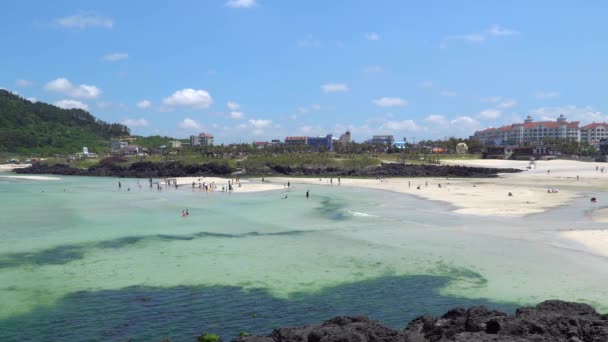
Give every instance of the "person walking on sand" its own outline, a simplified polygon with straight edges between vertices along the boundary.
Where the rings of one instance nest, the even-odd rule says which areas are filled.
[[[287,186],[287,188],[290,188],[290,181],[288,181]]]

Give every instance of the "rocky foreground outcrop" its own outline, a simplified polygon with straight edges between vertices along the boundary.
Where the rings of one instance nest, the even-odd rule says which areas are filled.
[[[526,341],[549,342],[608,342],[608,315],[598,314],[590,305],[552,300],[543,302],[535,307],[520,308],[512,316],[480,306],[467,309],[459,308],[451,310],[440,317],[422,316],[410,322],[404,330],[394,330],[384,326],[379,322],[363,317],[336,317],[320,324],[297,327],[276,329],[269,336],[244,336],[235,338],[232,342],[394,342],[521,342]]]

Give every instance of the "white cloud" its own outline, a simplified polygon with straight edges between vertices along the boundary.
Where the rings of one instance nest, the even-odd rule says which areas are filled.
[[[38,99],[34,97],[29,97],[25,99],[27,100],[34,103],[38,102]]]
[[[308,35],[305,39],[302,39],[297,42],[297,46],[300,48],[317,48],[321,47],[322,44],[320,40],[313,38],[313,36],[312,35]]]
[[[205,90],[198,90],[187,88],[175,92],[170,96],[163,99],[163,104],[169,106],[184,106],[196,108],[201,108],[205,109],[209,107],[213,102],[211,95]]]
[[[225,6],[233,8],[250,8],[257,5],[256,0],[230,0],[225,3]]]
[[[453,91],[445,90],[444,90],[440,92],[440,95],[446,97],[453,97],[457,95],[457,93]]]
[[[232,111],[236,111],[240,109],[240,105],[237,103],[232,101],[228,101],[227,103],[227,107]]]
[[[497,104],[497,108],[505,109],[507,108],[511,108],[517,105],[517,103],[515,100],[511,99],[504,99],[503,101]]]
[[[185,118],[184,120],[179,123],[179,127],[186,130],[193,131],[199,130],[201,129],[201,125],[197,122],[194,120],[190,118]]]
[[[138,102],[137,102],[136,106],[141,109],[146,109],[150,107],[151,106],[151,102],[149,100],[145,99]]]
[[[404,106],[408,105],[408,101],[400,98],[392,97],[383,97],[372,101],[378,106],[383,107],[387,107]]]
[[[470,43],[480,43],[485,41],[490,38],[497,37],[503,37],[518,34],[518,32],[514,30],[505,28],[498,25],[492,25],[490,28],[480,32],[471,33],[467,34],[447,36],[443,38],[440,46],[443,48],[447,47],[447,43],[450,41],[462,41]]]
[[[486,34],[490,36],[508,36],[513,35],[518,33],[517,31],[505,28],[498,25],[493,25],[487,32],[486,30]]]
[[[313,127],[311,126],[305,125],[300,128],[300,131],[304,134],[311,134],[313,130]]]
[[[249,125],[255,128],[261,129],[269,126],[272,124],[272,120],[264,119],[251,119],[249,120],[248,121]]]
[[[381,66],[375,65],[371,66],[369,66],[364,69],[364,72],[372,74],[377,73],[382,73],[384,70]]]
[[[71,83],[68,79],[64,78],[58,78],[54,80],[49,82],[45,86],[46,91],[51,91],[74,97],[81,98],[94,99],[99,97],[101,93],[100,89],[93,85],[81,84],[77,86]]]
[[[233,119],[241,119],[244,117],[244,113],[240,111],[241,105],[233,101],[228,101],[227,104],[228,109],[230,110],[227,116]]]
[[[531,110],[530,113],[533,117],[539,118],[542,120],[555,120],[562,114],[570,121],[579,121],[583,123],[598,122],[608,122],[608,115],[590,106],[579,107],[572,105],[567,106],[553,107],[543,107]]]
[[[556,98],[560,96],[560,93],[556,91],[539,91],[535,93],[535,97],[538,99],[547,99]]]
[[[341,92],[346,92],[350,90],[347,84],[343,83],[329,83],[321,86],[322,91],[326,93]]]
[[[130,56],[126,53],[113,53],[111,54],[107,54],[102,57],[103,60],[113,62],[125,59],[126,59]]]
[[[512,108],[513,107],[517,105],[517,101],[513,99],[505,98],[499,96],[495,96],[493,97],[489,97],[480,99],[481,102],[492,103],[496,103],[496,107],[500,109]]]
[[[450,121],[451,125],[462,127],[477,127],[481,124],[478,121],[470,117],[466,116],[460,116]]]
[[[100,108],[108,108],[112,106],[112,103],[111,102],[103,101],[101,102],[100,102],[96,105]]]
[[[80,101],[67,99],[63,99],[54,103],[55,106],[66,109],[70,109],[74,108],[79,109],[88,110],[88,105]]]
[[[109,29],[113,27],[113,20],[109,18],[105,17],[92,13],[81,12],[70,16],[55,19],[54,21],[55,25],[65,28],[78,29],[85,29],[95,27],[100,27]]]
[[[32,86],[34,83],[35,82],[23,79],[18,79],[15,81],[15,85],[18,87],[25,88]]]
[[[431,114],[425,118],[424,121],[428,123],[433,125],[442,127],[446,126],[450,123],[449,122],[443,115],[435,114]]]
[[[237,111],[232,111],[229,113],[229,117],[233,119],[242,119],[244,116],[243,112]]]
[[[477,118],[484,119],[496,119],[500,117],[502,113],[501,112],[500,110],[496,109],[485,109],[487,110],[482,110],[477,116]]]
[[[317,104],[312,104],[311,107],[313,110],[319,110],[321,109],[321,105]]]
[[[503,100],[503,98],[498,96],[493,96],[495,97],[489,97],[480,99],[481,102],[486,102],[495,103],[499,102]]]
[[[433,86],[433,82],[431,81],[424,81],[419,84],[420,86],[421,87],[428,88]]]
[[[150,124],[149,123],[146,119],[142,118],[138,118],[140,119],[126,119],[121,123],[129,127],[146,127]]]
[[[403,120],[401,121],[388,121],[382,124],[380,128],[381,129],[395,131],[417,131],[421,129],[413,120]]]
[[[365,36],[366,39],[372,41],[376,41],[380,40],[380,35],[376,33],[372,32],[370,33],[366,33]]]

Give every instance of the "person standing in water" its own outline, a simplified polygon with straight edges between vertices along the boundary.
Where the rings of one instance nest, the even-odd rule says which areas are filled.
[[[119,180],[118,185],[119,191],[121,188],[121,183]]]
[[[309,190],[307,190],[306,193],[306,198],[309,198]]]

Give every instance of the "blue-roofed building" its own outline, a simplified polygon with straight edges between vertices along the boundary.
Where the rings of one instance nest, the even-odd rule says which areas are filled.
[[[326,136],[322,137],[307,137],[307,145],[311,146],[313,149],[317,149],[318,150],[322,149],[329,150],[327,151],[333,150],[333,135],[331,134],[327,134]]]

